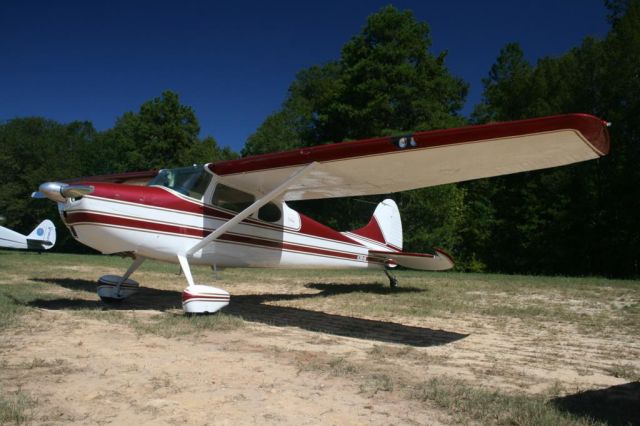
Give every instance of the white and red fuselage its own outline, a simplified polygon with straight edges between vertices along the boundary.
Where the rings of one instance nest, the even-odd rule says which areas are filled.
[[[78,241],[105,254],[128,253],[164,261],[177,262],[176,253],[184,252],[233,217],[236,213],[189,197],[171,189],[163,187],[91,182],[93,192],[78,199],[70,199],[58,205],[63,220]],[[190,258],[192,264],[216,265],[220,267],[267,267],[382,268],[385,262],[369,257],[369,250],[392,252],[401,252],[400,248],[381,242],[373,225],[348,233],[338,232],[299,213],[280,201],[281,217],[277,222],[269,222],[253,217],[246,219]]]

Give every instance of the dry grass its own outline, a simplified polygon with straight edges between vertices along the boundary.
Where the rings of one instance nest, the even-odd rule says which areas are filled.
[[[606,424],[588,417],[578,417],[553,404],[552,400],[566,392],[561,387],[555,386],[538,395],[519,393],[508,394],[500,390],[484,388],[462,380],[441,376],[422,381],[391,365],[382,364],[377,361],[384,360],[390,355],[397,359],[412,355],[404,348],[392,348],[382,350],[380,346],[374,346],[370,353],[376,362],[366,361],[358,362],[350,361],[344,358],[321,354],[311,354],[307,352],[296,352],[294,358],[300,372],[312,372],[333,377],[347,377],[357,382],[361,393],[373,398],[382,393],[396,393],[398,398],[412,400],[441,409],[450,414],[454,424],[476,423],[494,425],[569,425],[580,426]]]
[[[622,378],[634,382],[640,382],[640,370],[633,365],[628,363],[617,363],[613,365],[607,370],[615,377]]]
[[[558,409],[549,402],[553,396],[515,394],[509,395],[502,392],[472,387],[468,383],[447,378],[433,378],[428,381],[411,386],[409,396],[414,399],[427,403],[431,403],[453,414],[456,423],[466,423],[470,418],[481,424],[502,425],[597,425],[603,423],[587,418],[579,418]]]
[[[19,391],[8,393],[3,392],[2,388],[0,386],[0,424],[5,425],[14,424],[18,425],[25,424],[29,424],[31,421],[31,410],[36,401],[30,398],[26,393]]]

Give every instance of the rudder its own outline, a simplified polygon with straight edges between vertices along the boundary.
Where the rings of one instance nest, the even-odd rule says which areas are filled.
[[[401,251],[403,246],[403,235],[401,217],[397,204],[391,199],[386,199],[378,204],[369,223],[365,226],[347,234],[354,234],[355,238],[368,240],[385,245],[390,249]]]

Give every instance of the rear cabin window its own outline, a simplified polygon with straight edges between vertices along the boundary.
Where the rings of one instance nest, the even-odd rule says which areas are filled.
[[[279,221],[282,215],[280,209],[273,203],[268,203],[258,210],[258,218],[265,221],[271,222],[275,222]]]

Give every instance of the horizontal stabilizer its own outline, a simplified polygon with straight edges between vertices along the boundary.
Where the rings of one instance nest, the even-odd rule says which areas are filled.
[[[49,220],[43,220],[27,237],[8,228],[0,227],[0,247],[13,248],[17,249],[46,250],[54,246],[56,239],[56,232],[54,224]]]
[[[369,257],[377,260],[381,260],[390,266],[402,266],[410,269],[434,271],[441,271],[451,269],[454,265],[453,259],[448,254],[441,250],[436,248],[434,254],[426,253],[392,252],[376,251],[369,250]]]

